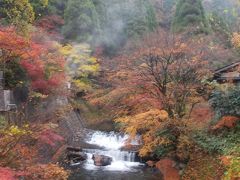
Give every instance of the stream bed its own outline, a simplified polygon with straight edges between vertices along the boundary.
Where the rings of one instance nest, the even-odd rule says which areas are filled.
[[[97,131],[95,131],[87,134],[84,138],[85,143],[90,145],[94,145],[95,148],[83,148],[83,152],[87,154],[88,158],[86,161],[76,164],[72,165],[73,172],[69,180],[161,180],[161,175],[159,171],[155,169],[147,168],[144,163],[139,162],[139,158],[137,156],[136,152],[132,151],[125,151],[120,149],[125,146],[127,139],[128,141],[128,136],[112,132],[109,133]],[[113,161],[112,161],[111,165],[105,166],[95,166],[92,157],[94,154],[103,155],[111,157]],[[130,144],[135,146],[140,144],[140,138],[136,138],[136,139],[130,142]]]

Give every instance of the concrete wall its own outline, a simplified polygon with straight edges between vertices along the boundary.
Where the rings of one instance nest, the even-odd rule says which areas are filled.
[[[10,110],[10,106],[9,106],[11,103],[11,91],[9,90],[0,90],[0,111],[8,111]]]

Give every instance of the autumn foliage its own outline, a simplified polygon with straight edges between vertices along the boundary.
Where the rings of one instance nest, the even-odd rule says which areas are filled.
[[[168,114],[166,111],[162,111],[155,109],[157,110],[152,110],[132,116],[117,119],[116,122],[121,123],[122,123],[122,130],[131,135],[133,138],[140,132],[142,133],[142,137],[144,145],[142,149],[140,151],[140,155],[143,156],[147,155],[149,153],[153,152],[156,147],[160,144],[167,144],[171,142],[166,138],[158,137],[157,138],[157,133],[162,126],[163,126],[163,122],[168,120]]]
[[[63,84],[65,78],[64,69],[64,65],[65,61],[58,51],[53,42],[49,41],[40,41],[35,37],[31,37],[27,39],[18,35],[13,28],[0,28],[0,48],[2,52],[1,62],[6,63],[14,59],[19,59],[19,63],[26,71],[30,79],[31,85],[32,90],[41,92],[42,93],[47,94],[54,90]]]
[[[45,180],[67,180],[68,178],[69,173],[62,168],[56,165],[52,164],[44,165],[38,164],[34,166],[32,166],[27,168],[27,172],[28,172],[26,176],[25,177],[30,180],[40,179]]]

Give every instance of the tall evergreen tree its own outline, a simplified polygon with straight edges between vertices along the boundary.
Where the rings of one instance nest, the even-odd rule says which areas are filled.
[[[209,27],[207,19],[205,15],[205,13],[204,9],[202,5],[202,1],[200,0],[178,0],[177,7],[176,5],[176,10],[172,25],[172,30],[175,32],[177,32],[185,30],[189,27],[192,31],[193,29],[195,33],[199,33],[203,32],[206,33],[209,31]]]
[[[97,13],[94,5],[92,1],[90,0],[69,0],[66,7],[64,15],[65,24],[63,28],[63,33],[66,38],[71,40],[84,41],[90,41],[92,37],[92,35],[98,31],[99,29],[99,22]]]
[[[47,12],[45,13],[50,14],[57,15],[63,17],[64,17],[64,11],[66,8],[68,1],[69,0],[49,0],[47,8]]]
[[[36,0],[29,0],[29,1],[31,4],[35,13],[36,18],[38,18],[42,16],[43,14],[44,16],[44,13],[48,5],[48,0],[40,0],[42,1]]]

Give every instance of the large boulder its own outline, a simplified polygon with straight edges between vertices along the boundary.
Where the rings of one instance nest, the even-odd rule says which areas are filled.
[[[180,177],[179,172],[175,167],[176,163],[173,160],[169,159],[166,158],[161,160],[156,163],[156,167],[160,170],[163,176],[163,179],[166,180],[180,180]]]
[[[107,156],[94,154],[92,158],[94,161],[94,165],[97,166],[106,166],[111,165],[112,159],[112,158]]]

